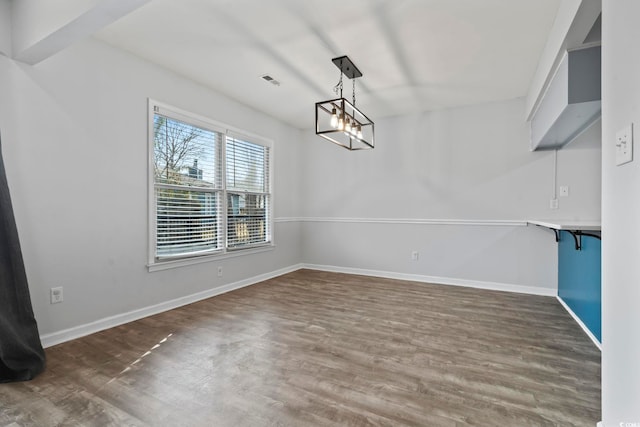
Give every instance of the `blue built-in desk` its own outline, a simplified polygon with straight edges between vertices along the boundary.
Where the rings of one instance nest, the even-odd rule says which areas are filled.
[[[528,224],[544,227],[553,231],[558,245],[558,298],[570,311],[587,331],[598,345],[601,341],[601,225],[599,221],[529,220]]]

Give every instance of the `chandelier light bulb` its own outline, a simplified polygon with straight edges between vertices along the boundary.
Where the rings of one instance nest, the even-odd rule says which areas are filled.
[[[361,139],[363,138],[362,127],[360,124],[357,126],[357,130],[356,134],[357,138]]]
[[[336,110],[335,106],[334,108],[333,106],[332,110],[330,122],[331,127],[336,128],[337,128],[338,124],[338,118]]]
[[[343,115],[341,114],[338,121],[337,128],[337,129],[341,131],[344,130],[344,126],[345,126]]]
[[[345,131],[349,133],[350,133],[352,128],[350,119],[348,118],[347,118],[345,126]]]

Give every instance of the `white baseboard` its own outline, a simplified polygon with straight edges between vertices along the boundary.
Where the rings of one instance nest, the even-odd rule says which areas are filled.
[[[146,317],[173,309],[241,288],[291,272],[298,270],[303,267],[300,264],[291,266],[218,287],[143,308],[97,320],[92,322],[49,334],[41,335],[41,341],[44,348],[49,347],[107,329]]]
[[[550,296],[556,296],[557,290],[549,288],[533,287],[493,282],[480,281],[400,273],[384,271],[342,267],[311,264],[298,264],[218,287],[143,308],[97,320],[93,322],[40,336],[43,347],[49,347],[107,329],[146,317],[173,309],[251,285],[304,268],[317,270],[387,278],[427,283],[450,285],[537,295]],[[574,317],[576,316],[566,307]]]
[[[573,318],[579,325],[600,351],[602,351],[602,345],[598,340],[591,332],[583,322],[563,300],[560,296],[556,296],[557,299],[565,309]]]
[[[554,288],[535,287],[501,283],[443,277],[401,273],[375,270],[353,268],[311,264],[303,264],[301,268],[360,275],[379,277],[428,283],[449,285],[510,292],[546,296],[556,296],[558,290]]]

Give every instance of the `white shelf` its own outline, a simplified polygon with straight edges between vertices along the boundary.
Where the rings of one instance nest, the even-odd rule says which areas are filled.
[[[536,225],[556,230],[587,231],[601,231],[601,221],[569,220],[528,220],[526,224]]]

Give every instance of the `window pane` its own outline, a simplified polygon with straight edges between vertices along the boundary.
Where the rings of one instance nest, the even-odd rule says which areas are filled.
[[[267,217],[268,211],[268,196],[252,194],[245,194],[227,193],[227,243],[228,247],[233,248],[254,244],[265,243],[269,242],[269,234]]]
[[[216,165],[219,160],[220,141],[222,136],[218,133],[197,127],[193,125],[160,115],[155,113],[154,118],[154,175],[156,183],[213,188],[221,188],[221,170]]]
[[[157,188],[156,192],[157,208],[157,257],[181,255],[214,250],[221,248],[219,223],[217,216],[220,206],[220,194],[216,192],[203,192]]]
[[[229,137],[226,138],[226,180],[227,188],[231,190],[241,190],[253,192],[268,192],[268,148],[258,144],[252,143]]]

